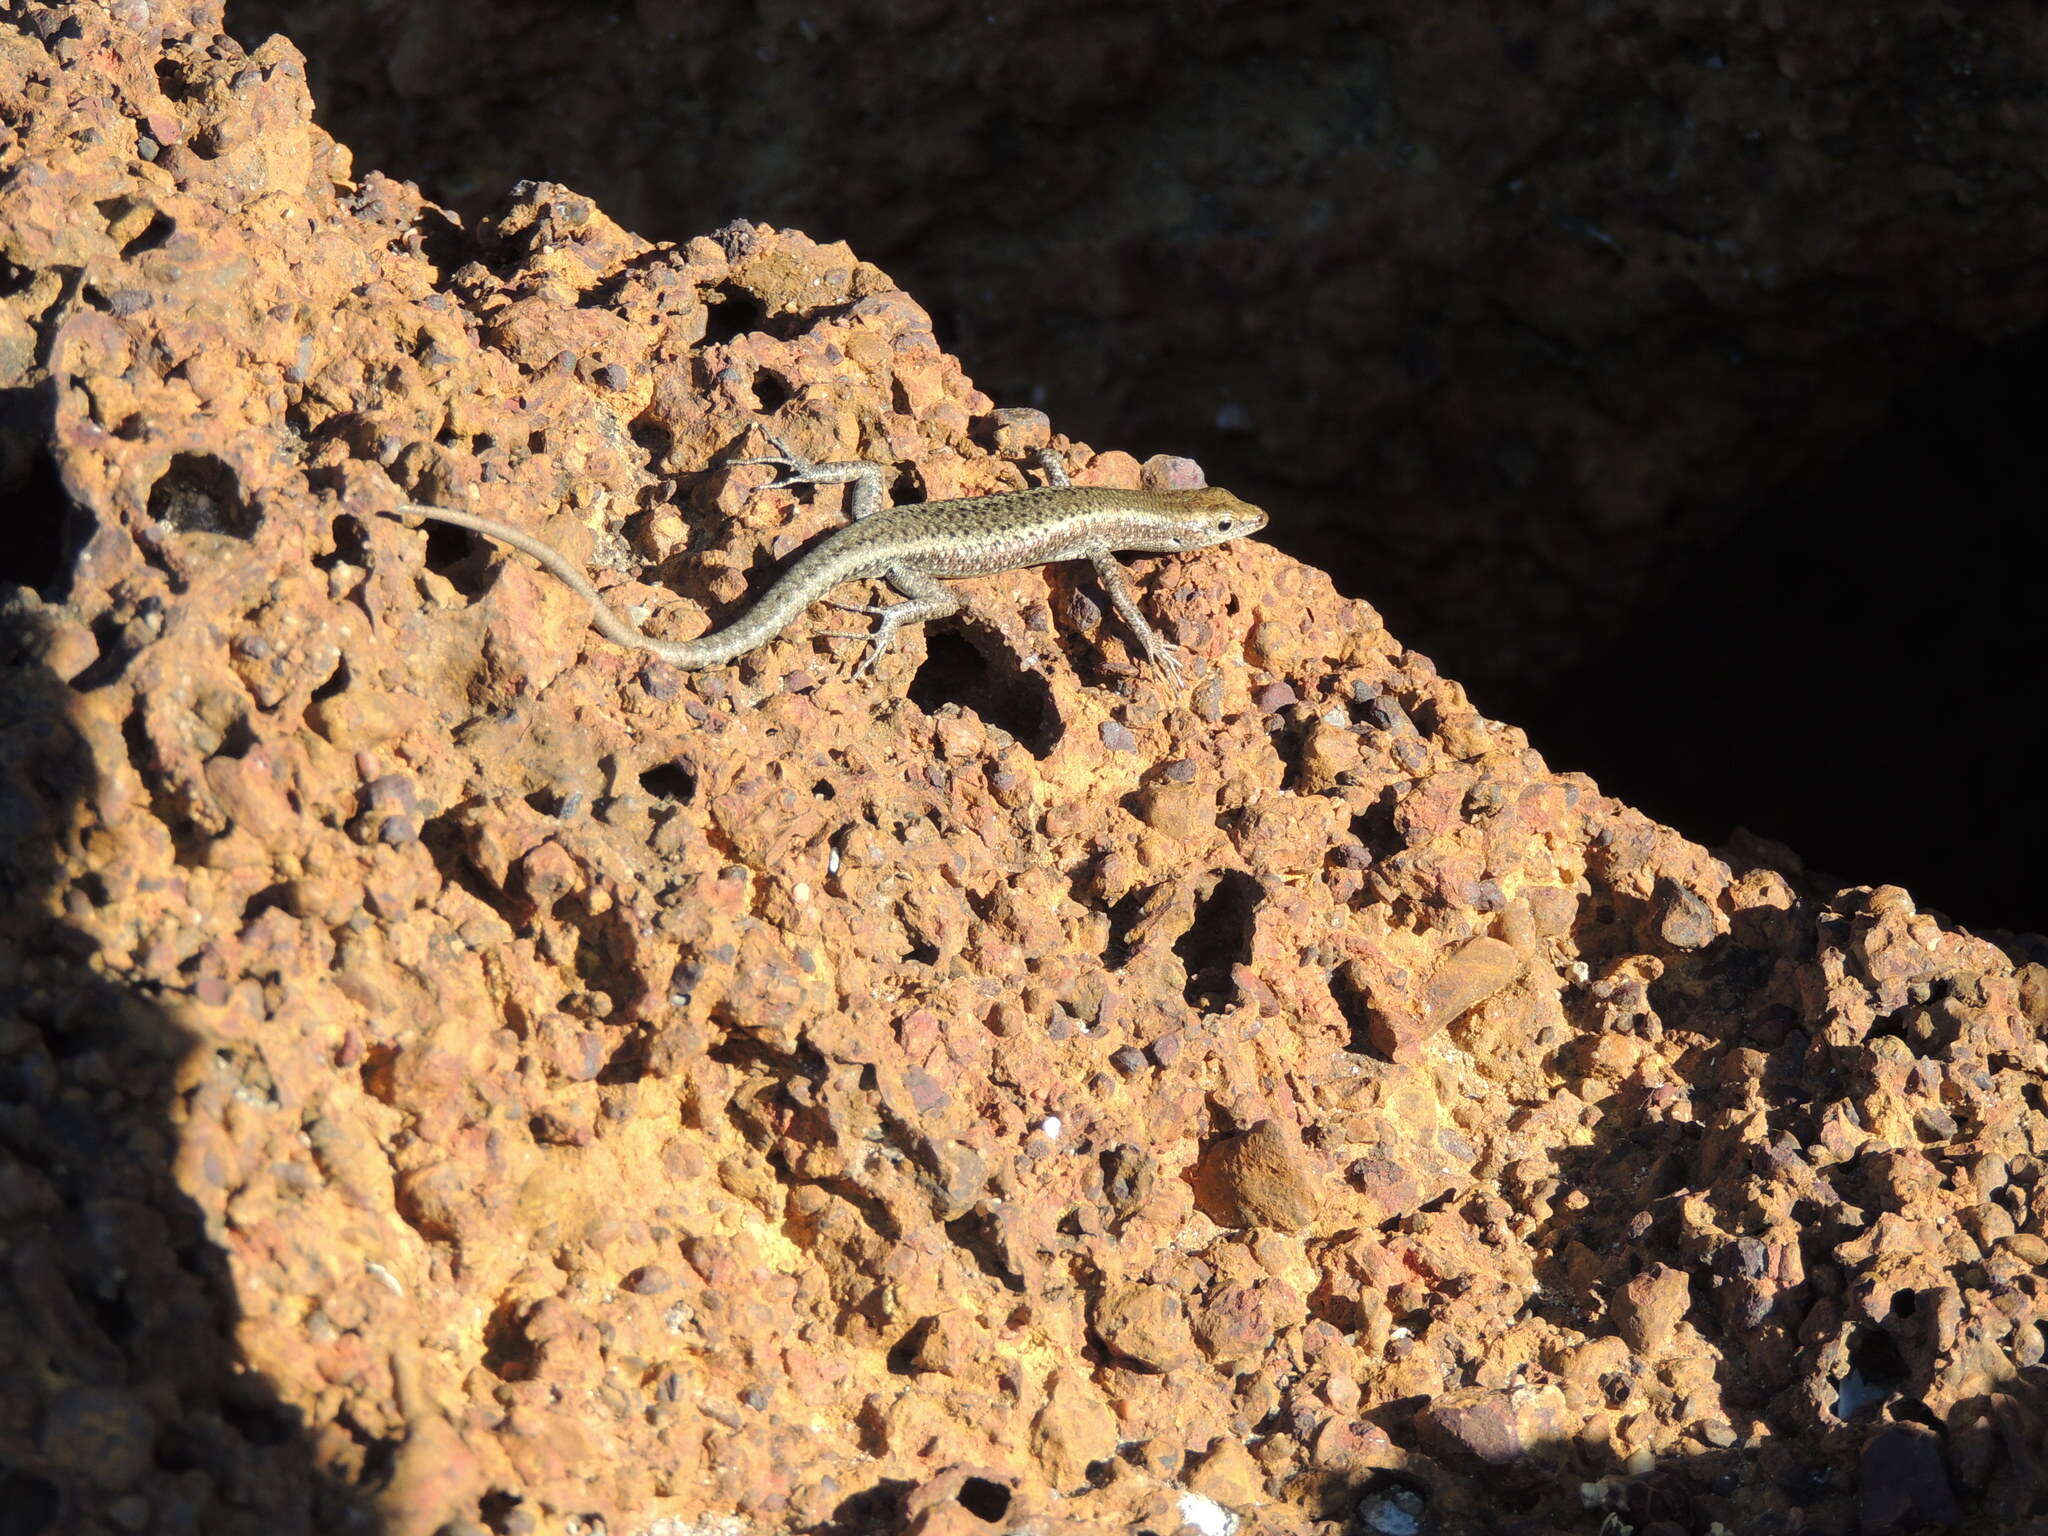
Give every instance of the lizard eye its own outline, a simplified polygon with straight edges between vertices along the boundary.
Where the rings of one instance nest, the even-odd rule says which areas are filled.
[[[1220,519],[1217,524],[1217,528],[1219,532],[1229,532],[1233,525],[1230,517],[1227,516]]]

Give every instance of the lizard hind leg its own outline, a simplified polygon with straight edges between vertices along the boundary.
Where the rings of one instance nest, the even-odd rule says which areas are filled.
[[[1071,487],[1071,480],[1063,462],[1049,446],[1038,450],[1034,457],[1035,462],[1045,477],[1048,487],[1063,489]]]
[[[873,616],[877,621],[873,632],[831,631],[822,632],[833,637],[867,640],[871,648],[855,668],[855,676],[864,676],[870,671],[903,626],[948,617],[963,606],[959,595],[942,581],[900,565],[887,571],[888,582],[907,599],[895,604],[854,604],[834,601],[833,606]]]

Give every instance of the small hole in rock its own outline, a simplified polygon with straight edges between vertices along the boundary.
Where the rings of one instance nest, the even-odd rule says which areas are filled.
[[[702,346],[726,345],[745,333],[766,329],[766,311],[758,297],[738,284],[724,283],[705,296],[707,317]]]
[[[696,787],[696,777],[679,761],[669,761],[655,764],[640,770],[639,778],[642,789],[651,795],[678,802],[687,802],[693,797]]]
[[[1874,1409],[1904,1386],[1909,1376],[1907,1364],[1895,1340],[1883,1328],[1862,1331],[1852,1344],[1849,1354],[1849,1370],[1840,1384],[1835,1410],[1838,1417],[1847,1420]]]
[[[965,1479],[957,1496],[957,1502],[975,1516],[989,1523],[999,1522],[1008,1511],[1011,1501],[1011,1491],[992,1480],[976,1476]]]
[[[83,541],[83,516],[64,493],[53,456],[39,445],[20,459],[6,453],[10,441],[40,444],[49,440],[46,402],[31,399],[27,390],[0,392],[0,489],[4,489],[9,510],[0,539],[0,579],[33,588],[45,601],[61,601],[67,596],[76,551]]]
[[[258,524],[252,510],[242,501],[238,476],[222,459],[208,454],[177,454],[152,487],[147,501],[150,517],[176,531],[222,533],[245,539],[252,537]]]
[[[220,743],[216,751],[218,756],[240,760],[245,757],[260,744],[261,739],[249,719],[239,715],[228,723],[222,732]]]
[[[1114,903],[1108,911],[1109,936],[1103,954],[1104,967],[1111,971],[1119,971],[1128,963],[1135,951],[1133,934],[1144,913],[1151,894],[1150,890],[1133,890]]]
[[[488,554],[493,547],[488,539],[450,524],[429,520],[424,523],[426,539],[423,563],[428,570],[442,577],[462,595],[469,598],[480,597],[490,583],[493,566]]]
[[[948,703],[972,711],[984,721],[1005,731],[1038,758],[1044,758],[1058,741],[1059,721],[1044,680],[1037,675],[993,666],[977,648],[955,632],[926,629],[926,654],[908,688],[909,699],[928,714],[935,714]]]
[[[154,71],[161,91],[168,100],[175,103],[185,101],[191,88],[186,66],[182,61],[165,58],[157,61]]]
[[[1369,1000],[1363,990],[1341,968],[1331,975],[1331,991],[1333,1000],[1348,1030],[1347,1049],[1356,1054],[1375,1054],[1370,1041],[1371,1012]]]
[[[485,1369],[502,1381],[515,1382],[532,1379],[536,1364],[534,1346],[526,1335],[522,1310],[517,1301],[502,1301],[485,1323],[482,1341],[484,1345],[481,1362]]]
[[[663,423],[642,416],[631,426],[631,437],[651,468],[658,473],[665,467],[673,446],[673,433]]]
[[[479,1500],[478,1509],[486,1527],[497,1536],[510,1536],[514,1512],[520,1510],[523,1500],[519,1494],[501,1489],[494,1489]],[[525,1515],[517,1527],[522,1531],[530,1529],[531,1515]]]
[[[1236,1000],[1237,990],[1231,974],[1234,966],[1250,962],[1256,911],[1262,895],[1258,881],[1240,871],[1224,871],[1209,893],[1197,903],[1192,924],[1173,947],[1189,975],[1183,994],[1187,1003],[1213,1012],[1227,1007]]]
[[[1373,1472],[1357,1492],[1350,1529],[1359,1536],[1429,1536],[1437,1527],[1429,1507],[1429,1491],[1427,1485],[1407,1476],[1382,1470]]]
[[[361,523],[352,515],[341,515],[332,520],[330,532],[334,552],[332,558],[359,567],[367,565],[369,558],[368,547]],[[324,565],[330,562],[322,560],[315,563]]]
[[[1384,860],[1404,850],[1407,842],[1395,825],[1394,815],[1400,799],[1392,786],[1381,792],[1367,809],[1353,818],[1351,829],[1353,837],[1363,846],[1374,861]]]

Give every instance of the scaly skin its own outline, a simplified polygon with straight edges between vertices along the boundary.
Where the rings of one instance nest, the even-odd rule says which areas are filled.
[[[866,672],[904,623],[928,621],[958,611],[961,599],[939,579],[971,577],[1075,558],[1091,560],[1116,610],[1137,634],[1149,659],[1177,678],[1172,650],[1146,624],[1113,551],[1174,554],[1255,534],[1267,521],[1265,513],[1221,489],[1150,491],[1070,486],[1053,461],[1045,460],[1055,485],[898,507],[883,505],[883,467],[851,461],[815,465],[778,444],[776,457],[735,462],[780,464],[787,472],[770,486],[851,482],[853,522],[829,534],[785,571],[756,603],[732,623],[692,641],[663,641],[642,633],[609,605],[581,571],[553,548],[504,522],[470,513],[416,504],[401,505],[391,515],[417,515],[482,533],[538,560],[590,603],[597,628],[612,641],[694,670],[728,663],[777,637],[808,608],[844,582],[884,577],[907,601],[880,605],[839,605],[877,618],[869,653],[856,670]]]

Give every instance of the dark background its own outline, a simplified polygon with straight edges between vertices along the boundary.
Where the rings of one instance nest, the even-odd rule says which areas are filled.
[[[1483,711],[1523,726],[1546,758],[1711,844],[1746,826],[1844,881],[1904,883],[1920,901],[1978,927],[2048,928],[2040,887],[2039,514],[2048,237],[2037,178],[2048,142],[2043,63],[2027,7],[1887,5],[1812,17],[1698,15],[1618,3],[1547,19],[1524,5],[948,7],[930,0],[820,8],[639,3],[601,14],[519,2],[485,8],[235,1],[228,21],[246,43],[282,30],[306,52],[320,119],[371,170],[414,181],[473,225],[522,177],[562,181],[650,240],[684,240],[739,216],[847,241],[932,309],[941,341],[1000,404],[1044,407],[1058,429],[1101,448],[1183,453],[1275,515],[1269,536],[1380,606],[1395,633],[1469,686]]]

